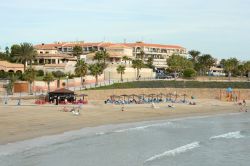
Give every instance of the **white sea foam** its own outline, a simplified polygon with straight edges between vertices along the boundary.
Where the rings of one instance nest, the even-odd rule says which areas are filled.
[[[138,130],[143,130],[147,128],[154,127],[169,126],[167,125],[172,126],[173,126],[175,125],[171,122],[168,122],[164,123],[160,123],[149,125],[141,126],[130,128],[118,130],[114,131],[114,132],[118,133],[131,131]]]
[[[167,151],[160,154],[155,155],[145,161],[146,162],[154,161],[155,160],[159,159],[163,157],[170,156],[174,156],[178,154],[183,153],[190,150],[200,147],[200,146],[199,142],[194,142],[174,149],[172,150]]]
[[[243,138],[244,137],[241,133],[240,131],[235,131],[237,132],[231,132],[224,134],[210,137],[210,139],[215,139],[224,138],[228,139],[233,138],[239,139],[237,138]]]

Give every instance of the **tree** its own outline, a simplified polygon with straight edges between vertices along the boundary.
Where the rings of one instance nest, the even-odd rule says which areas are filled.
[[[88,68],[87,63],[86,64],[84,60],[80,60],[76,63],[75,68],[76,66],[75,71],[76,75],[80,76],[81,78],[81,85],[83,85],[83,78],[87,73]]]
[[[144,64],[142,60],[138,59],[134,59],[136,60],[132,60],[132,67],[136,69],[137,71],[137,79],[138,81],[140,77],[140,73],[139,73],[141,68],[143,68]]]
[[[80,55],[84,54],[83,53],[83,50],[81,46],[80,46],[77,45],[73,47],[73,55],[78,58],[76,59],[79,60],[80,59]]]
[[[52,72],[53,75],[55,75],[53,76],[57,78],[57,88],[61,87],[60,86],[60,81],[61,77],[64,77],[65,75],[66,74],[59,70],[55,72]]]
[[[233,71],[237,69],[239,61],[235,58],[229,58],[231,59],[227,59],[224,64],[224,69],[227,73],[228,71],[228,79],[231,80],[231,76]]]
[[[244,67],[246,71],[248,74],[248,79],[250,82],[250,61],[246,61],[248,62],[244,63]]]
[[[10,54],[9,47],[5,47],[5,54],[9,57]]]
[[[192,50],[187,53],[191,56],[191,61],[195,64],[196,63],[198,58],[201,53],[200,52],[195,50]]]
[[[184,69],[189,68],[193,68],[193,66],[192,62],[182,56],[175,54],[174,54],[168,58],[167,61],[168,66],[170,70],[174,71],[175,75],[176,78],[177,72],[182,72]]]
[[[106,63],[106,59],[107,61],[110,57],[109,54],[106,50],[105,50],[101,51],[101,52],[103,56],[103,61],[105,65]]]
[[[43,82],[44,80],[47,84],[48,88],[48,92],[50,92],[50,84],[53,80],[54,82],[54,77],[52,73],[49,72],[48,74],[47,72],[43,79]]]
[[[24,80],[28,81],[29,83],[29,90],[30,94],[34,94],[32,92],[32,84],[34,81],[36,77],[36,71],[32,68],[30,68],[26,70],[24,74]]]
[[[151,57],[149,57],[147,61],[147,66],[150,68],[154,68],[153,63],[153,58]]]
[[[197,65],[199,68],[200,72],[204,75],[208,72],[209,72],[210,68],[215,65],[216,60],[209,54],[203,54],[203,55],[198,57],[198,63],[197,61],[198,65]]]
[[[94,76],[96,81],[95,82],[96,87],[98,84],[98,76],[102,74],[104,69],[103,70],[103,65],[99,63],[94,63],[96,64],[90,64],[88,68],[90,72],[91,75]]]
[[[97,51],[95,54],[95,57],[94,55],[93,59],[98,61],[99,64],[103,58],[103,53],[102,55],[101,51]]]
[[[139,54],[138,54],[140,59],[144,62],[145,52],[141,49]]]
[[[13,58],[18,62],[20,62],[24,64],[24,70],[26,70],[26,65],[28,61],[30,65],[30,69],[32,66],[32,60],[34,60],[37,54],[37,53],[33,46],[31,45],[33,44],[27,43],[22,43],[19,45],[13,45],[11,48],[11,55],[15,57]]]
[[[127,63],[128,60],[129,62],[129,57],[128,56],[124,56],[123,55],[122,60],[125,61],[125,66]]]
[[[106,64],[106,60],[110,59],[109,58],[109,53],[105,50],[100,50],[102,51],[97,51],[95,54],[94,58],[93,59],[98,61],[99,64],[101,62],[102,60],[104,64]]]
[[[16,78],[18,77],[13,74],[9,75],[8,78],[9,82],[6,88],[8,94],[13,94],[13,89],[14,85],[18,78]]]
[[[192,78],[196,76],[196,71],[192,68],[188,68],[183,71],[183,76],[186,78]]]
[[[241,77],[244,77],[242,76],[246,73],[246,69],[244,65],[244,64],[240,64],[242,65],[238,65],[237,70]]]
[[[126,67],[122,65],[119,65],[116,70],[117,70],[118,74],[122,75],[121,76],[121,80],[123,83],[123,74],[125,73]]]

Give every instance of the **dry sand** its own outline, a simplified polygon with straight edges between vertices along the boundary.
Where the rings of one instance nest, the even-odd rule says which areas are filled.
[[[168,103],[160,104],[155,104],[161,108],[157,109],[152,109],[150,104],[130,105],[125,105],[125,111],[121,112],[121,106],[117,105],[105,105],[99,101],[95,101],[83,106],[83,109],[80,116],[75,116],[69,112],[60,112],[63,106],[47,105],[39,106],[31,104],[31,101],[22,102],[23,106],[16,106],[16,101],[8,104],[8,106],[4,105],[0,105],[0,144],[4,144],[29,139],[46,135],[59,134],[67,131],[84,128],[85,127],[91,127],[109,124],[125,123],[141,121],[154,120],[180,117],[195,116],[217,114],[224,113],[239,112],[239,106],[237,106],[232,103],[222,102],[217,100],[207,99],[202,100],[197,100],[197,105],[193,106],[185,104],[176,104],[174,109],[167,107]],[[67,105],[67,107],[72,107],[72,105]]]

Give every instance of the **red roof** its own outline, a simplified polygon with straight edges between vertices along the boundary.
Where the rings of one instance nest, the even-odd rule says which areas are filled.
[[[85,43],[81,42],[83,43],[62,43],[50,44],[46,44],[36,45],[35,48],[38,49],[57,49],[59,47],[73,47],[79,45],[77,46],[88,47],[94,47],[92,46],[101,47],[108,47],[112,46],[121,45],[129,47],[153,47],[158,48],[175,49],[184,49],[186,48],[176,45],[171,45],[155,44],[151,44],[142,42],[130,43],[117,43],[103,42],[89,43]]]
[[[170,45],[156,44],[150,44],[142,42],[138,42],[136,43],[125,43],[124,45],[131,47],[152,47],[161,48],[176,49],[183,49],[185,48],[177,45]]]
[[[33,46],[37,49],[46,50],[58,50],[56,49],[62,45],[62,42],[61,44],[57,43],[59,44],[42,44]]]

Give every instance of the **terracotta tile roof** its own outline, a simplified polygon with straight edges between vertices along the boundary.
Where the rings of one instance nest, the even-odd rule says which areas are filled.
[[[108,48],[132,48],[124,44],[114,44],[107,47]]]
[[[177,45],[173,45],[155,44],[151,44],[142,42],[130,43],[119,43],[101,42],[96,42],[90,43],[92,42],[86,43],[68,43],[64,42],[66,43],[47,44],[36,45],[35,48],[38,49],[56,49],[62,47],[73,47],[77,45],[84,47],[92,47],[96,46],[101,47],[112,47],[112,46],[116,47],[117,45],[129,47],[153,47],[158,48],[175,49],[184,49],[186,48]]]
[[[62,46],[64,44],[60,43],[62,44],[57,43],[59,44],[45,44],[35,45],[34,48],[38,50],[57,50],[57,48]]]
[[[109,52],[109,56],[112,57],[121,57],[126,56],[124,54],[116,52]]]
[[[151,44],[142,42],[139,42],[135,43],[125,43],[123,44],[129,47],[152,47],[159,48],[174,49],[184,49],[186,48],[176,45],[171,45],[155,44]]]
[[[9,68],[24,68],[24,66],[25,65],[16,63],[12,63],[5,61],[0,61],[0,66],[1,66]]]

